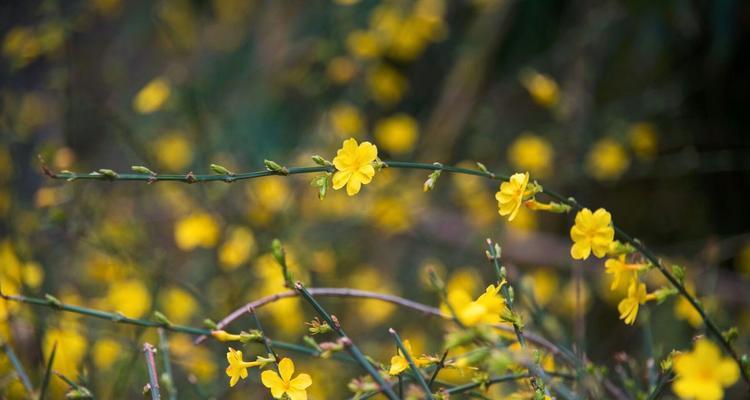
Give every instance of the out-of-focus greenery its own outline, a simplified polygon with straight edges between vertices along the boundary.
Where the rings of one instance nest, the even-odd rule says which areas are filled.
[[[699,315],[680,297],[647,308],[644,320],[632,327],[618,322],[617,303],[624,294],[612,292],[601,261],[575,262],[570,258],[570,217],[521,210],[511,223],[498,215],[494,185],[477,177],[442,174],[432,193],[421,190],[427,173],[384,169],[355,198],[331,189],[321,202],[308,176],[271,177],[226,184],[67,182],[49,180],[41,172],[37,154],[54,170],[92,171],[102,168],[124,171],[141,164],[159,173],[210,173],[211,162],[235,171],[263,170],[265,158],[290,166],[310,165],[313,153],[332,159],[344,139],[352,137],[377,144],[381,158],[469,166],[478,160],[494,171],[529,171],[533,178],[592,207],[606,207],[619,225],[658,251],[667,261],[685,266],[689,286],[721,325],[739,327],[738,349],[748,351],[750,272],[750,112],[749,4],[730,0],[710,2],[649,1],[409,0],[271,1],[213,0],[43,0],[0,4],[2,48],[0,102],[0,283],[5,294],[54,295],[62,302],[147,318],[157,309],[175,323],[198,326],[204,318],[218,320],[247,301],[285,290],[279,268],[270,252],[272,238],[282,238],[293,275],[311,286],[349,287],[394,294],[435,306],[440,303],[424,276],[428,265],[453,285],[478,295],[495,277],[484,256],[484,237],[499,240],[528,328],[615,371],[650,357],[662,360],[672,349],[689,349],[691,336],[703,332]],[[0,303],[0,338],[12,346],[38,386],[54,342],[58,347],[53,369],[73,379],[79,378],[100,398],[133,398],[147,381],[141,350],[143,341],[158,342],[157,332],[4,301]],[[323,300],[365,352],[385,362],[396,352],[386,328],[394,325],[418,353],[440,354],[444,331],[440,322],[375,300],[328,299]],[[260,386],[257,374],[230,390],[224,373],[226,346],[211,342],[194,347],[191,336],[170,334],[175,380],[182,398],[245,397]],[[314,313],[296,297],[269,305],[258,313],[271,337],[298,343]],[[296,357],[297,369],[311,374],[310,399],[347,398],[346,383],[360,372],[334,362]],[[0,355],[0,394],[21,399],[25,393],[8,359]],[[508,395],[524,386],[494,385],[492,396]],[[53,377],[53,398],[59,398],[69,386]],[[463,383],[469,378],[447,369],[440,378]],[[726,394],[741,399],[747,388],[737,384]],[[234,326],[251,330],[253,320],[244,317]]]

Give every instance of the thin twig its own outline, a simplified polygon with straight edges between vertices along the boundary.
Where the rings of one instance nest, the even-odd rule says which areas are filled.
[[[415,376],[417,381],[423,389],[428,400],[432,400],[433,398],[431,391],[421,372],[414,361],[411,355],[407,350],[404,345],[398,333],[392,328],[390,328],[389,332],[393,337],[399,349],[403,355],[406,359],[412,371]]]
[[[143,350],[145,356],[146,362],[149,378],[149,391],[150,391],[152,400],[160,400],[160,392],[158,376],[157,369],[155,363],[154,352],[155,354],[156,350],[154,346],[148,343],[144,343]]]
[[[162,376],[163,383],[166,388],[170,400],[177,400],[177,387],[174,378],[170,357],[170,350],[169,341],[165,329],[161,327],[157,329],[159,336],[159,348],[161,355],[164,372]]]
[[[428,384],[429,387],[432,387],[432,385],[435,381],[437,377],[439,372],[445,367],[445,361],[449,352],[450,351],[446,349],[432,374]]]
[[[346,342],[345,346],[354,359],[369,373],[382,390],[385,395],[391,400],[397,400],[399,399],[388,384],[380,374],[366,358],[360,350],[345,333],[338,322],[315,300],[307,289],[299,281],[295,285],[296,290],[300,292],[301,295],[316,311],[342,339]]]

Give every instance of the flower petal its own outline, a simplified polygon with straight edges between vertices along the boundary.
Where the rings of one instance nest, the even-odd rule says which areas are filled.
[[[290,381],[295,369],[294,364],[292,360],[288,358],[283,358],[279,363],[278,367],[281,378],[285,383]]]
[[[301,373],[299,375],[290,381],[290,388],[296,390],[300,390],[304,391],[308,387],[312,385],[312,380],[309,374]]]
[[[349,179],[346,187],[347,193],[350,197],[355,195],[360,191],[362,183],[357,175],[351,175],[353,176]]]
[[[261,381],[263,385],[270,389],[273,397],[278,399],[283,395],[285,388],[284,383],[277,373],[275,371],[267,370],[261,373]]]

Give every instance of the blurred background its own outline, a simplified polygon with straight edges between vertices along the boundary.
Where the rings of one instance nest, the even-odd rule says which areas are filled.
[[[320,202],[308,176],[275,177],[225,184],[66,182],[49,180],[40,172],[39,154],[52,169],[89,172],[103,167],[123,172],[142,164],[159,173],[209,173],[210,162],[238,171],[262,170],[264,157],[289,166],[311,165],[313,153],[331,160],[346,137],[375,142],[383,159],[442,163],[476,168],[477,160],[496,172],[530,171],[532,178],[593,208],[606,207],[616,224],[688,271],[687,279],[722,327],[740,327],[739,349],[746,352],[750,343],[750,211],[750,4],[734,0],[702,1],[355,0],[313,1],[174,0],[166,1],[46,0],[0,3],[0,219],[0,280],[3,292],[40,296],[50,292],[62,301],[147,318],[157,309],[176,323],[199,326],[204,318],[217,320],[249,300],[285,290],[280,272],[269,252],[272,238],[284,241],[295,276],[312,286],[350,287],[390,293],[432,305],[440,303],[423,278],[430,265],[448,281],[477,295],[495,278],[484,256],[484,237],[499,240],[529,328],[608,367],[615,382],[623,357],[644,365],[649,347],[658,360],[674,348],[687,348],[693,335],[701,333],[701,320],[684,301],[673,298],[651,307],[633,328],[620,323],[615,306],[623,295],[611,292],[601,259],[574,264],[569,256],[571,216],[521,212],[511,224],[498,215],[493,181],[443,174],[433,192],[422,193],[425,171],[383,170],[354,198],[336,190]],[[101,398],[137,397],[147,379],[140,349],[143,341],[156,341],[155,332],[13,303],[0,302],[0,337],[15,348],[35,381],[40,380],[53,343],[59,343],[54,368],[72,379],[79,377]],[[370,354],[386,363],[394,351],[386,328],[394,326],[422,353],[440,353],[444,326],[434,319],[374,301],[323,299],[351,335]],[[224,374],[226,346],[210,342],[194,348],[190,336],[170,335],[177,385],[183,398],[244,397],[260,389],[257,373],[230,391]],[[270,336],[298,343],[314,313],[307,305],[290,298],[258,312]],[[298,370],[312,374],[311,399],[346,398],[346,383],[358,373],[337,363],[295,356]],[[0,392],[4,398],[20,398],[24,392],[6,357],[0,355]],[[230,326],[232,331],[252,328],[252,319],[244,318]],[[521,390],[511,384],[496,386],[495,395]],[[53,389],[61,396],[67,385],[53,377]],[[663,283],[650,274],[649,290]],[[467,380],[448,371],[445,380]]]

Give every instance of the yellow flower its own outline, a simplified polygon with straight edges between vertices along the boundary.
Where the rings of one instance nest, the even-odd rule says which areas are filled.
[[[652,159],[657,155],[658,149],[658,139],[656,129],[653,124],[646,122],[641,122],[632,125],[629,130],[628,136],[630,144],[636,156],[641,159],[647,161]]]
[[[637,281],[633,281],[628,289],[628,296],[618,304],[618,310],[620,314],[619,318],[623,320],[626,324],[631,325],[635,322],[640,305],[644,304],[647,301],[655,299],[655,294],[647,294],[646,289],[646,285]]]
[[[630,163],[627,153],[621,144],[612,138],[604,138],[595,143],[587,156],[586,167],[589,174],[596,179],[602,181],[609,181],[618,179],[627,169]]]
[[[242,352],[229,347],[226,355],[229,364],[226,369],[226,373],[230,378],[230,387],[234,387],[241,377],[243,379],[248,376],[247,369],[253,367],[262,365],[259,360],[248,362],[243,361],[243,357]]]
[[[717,400],[723,398],[724,388],[732,385],[739,379],[739,369],[735,362],[729,357],[722,357],[717,346],[705,338],[696,341],[693,351],[676,356],[673,363],[676,379],[672,386],[673,391],[682,399],[707,400]]]
[[[307,396],[306,389],[313,383],[310,375],[302,373],[292,379],[294,371],[294,364],[292,360],[288,358],[283,358],[279,363],[278,367],[279,373],[269,370],[263,371],[261,378],[263,385],[270,389],[273,397],[277,399],[281,398],[285,393],[291,400],[306,400]]]
[[[391,67],[380,65],[368,71],[367,82],[370,94],[375,101],[382,105],[391,105],[401,100],[407,87],[407,81],[398,71]]]
[[[373,163],[377,158],[378,152],[377,147],[369,142],[364,142],[358,145],[355,139],[351,138],[344,141],[342,148],[338,150],[337,155],[333,160],[334,165],[338,171],[333,175],[333,188],[337,190],[345,186],[348,195],[353,196],[359,192],[362,184],[366,184],[370,183],[375,173]]]
[[[197,212],[181,219],[175,223],[174,231],[175,241],[178,247],[183,250],[191,250],[197,247],[211,248],[217,243],[219,235],[219,228],[217,220],[209,214],[204,212]]]
[[[93,348],[93,359],[95,367],[102,369],[107,369],[116,361],[119,355],[123,353],[122,346],[115,340],[107,338],[102,338],[96,342]]]
[[[614,230],[611,222],[611,214],[602,208],[597,209],[593,214],[587,207],[578,212],[575,219],[575,225],[571,228],[570,235],[574,243],[571,249],[571,254],[572,258],[582,260],[588,258],[592,251],[595,256],[600,258],[605,256],[609,248],[610,244],[614,239]]]
[[[364,131],[364,119],[358,108],[348,103],[339,103],[330,110],[329,116],[331,125],[335,133],[342,137],[347,137],[359,134]]]
[[[372,59],[378,57],[381,51],[379,42],[377,37],[373,32],[358,30],[350,33],[347,37],[346,42],[349,52],[355,56],[362,59]]]
[[[410,152],[414,147],[418,138],[419,128],[416,120],[408,114],[400,113],[399,114],[380,120],[375,127],[375,136],[377,141],[381,146],[385,150],[395,154],[402,154]]]
[[[550,77],[532,70],[522,74],[521,82],[526,88],[529,93],[536,103],[545,107],[551,107],[558,104],[560,96],[560,91],[556,82]]]
[[[57,344],[55,357],[53,366],[56,371],[68,376],[74,376],[79,371],[79,367],[86,353],[87,343],[86,338],[81,334],[75,325],[65,330],[57,328],[48,329],[43,340],[43,351],[46,356],[50,355],[54,345]]]
[[[256,246],[255,238],[252,231],[244,227],[235,227],[230,232],[228,240],[223,243],[219,250],[218,256],[221,268],[226,271],[232,271],[248,260],[251,255],[255,252]]]
[[[404,371],[410,367],[407,359],[403,352],[399,349],[397,354],[391,358],[390,364],[389,374],[395,376],[400,374]],[[414,358],[412,348],[409,340],[404,340],[403,344],[409,356],[411,356],[413,360],[418,367],[426,363],[426,359],[423,357]]]
[[[187,167],[193,161],[193,152],[191,144],[185,134],[177,130],[173,130],[168,132],[157,139],[154,146],[154,155],[159,165],[171,171],[178,171]]]
[[[159,110],[162,107],[169,97],[171,92],[170,85],[166,79],[160,77],[152,80],[138,92],[133,100],[133,108],[138,112],[144,114],[149,114]]]
[[[527,171],[526,173],[516,173],[511,176],[509,182],[503,182],[495,196],[499,206],[499,214],[502,216],[509,215],[508,219],[511,221],[515,218],[521,205],[529,180],[529,175]]]
[[[188,322],[198,307],[198,303],[190,293],[185,290],[175,286],[166,288],[166,290],[162,290],[159,296],[160,309],[163,310],[170,320],[178,324],[183,324]]]
[[[463,290],[457,289],[448,292],[447,303],[441,306],[442,313],[450,314],[450,307],[455,312],[458,319],[463,325],[470,326],[475,326],[479,324],[491,324],[500,322],[500,314],[505,310],[505,301],[498,293],[502,285],[489,285],[481,296],[474,301],[472,301],[468,293]]]
[[[134,279],[118,281],[111,285],[105,300],[106,304],[112,309],[121,313],[126,316],[134,318],[138,318],[148,311],[151,306],[151,296],[146,286],[140,280]]]
[[[623,255],[618,259],[612,258],[607,260],[605,263],[605,273],[614,275],[610,289],[614,291],[624,282],[629,286],[632,281],[637,278],[637,272],[646,268],[646,265],[642,264],[625,263],[625,255]]]
[[[326,74],[331,81],[336,84],[344,84],[352,80],[357,73],[357,64],[348,57],[340,57],[336,57],[330,60],[327,67]]]
[[[554,150],[548,141],[542,137],[531,133],[522,133],[511,145],[508,150],[508,158],[512,166],[521,170],[526,170],[538,177],[542,178],[550,172],[554,155]]]

